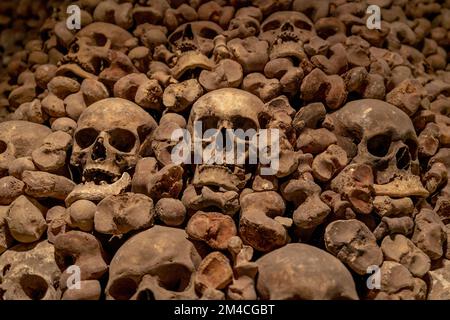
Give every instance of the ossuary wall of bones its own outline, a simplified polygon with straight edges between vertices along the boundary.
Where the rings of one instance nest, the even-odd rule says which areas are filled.
[[[33,299],[121,299],[450,299],[450,0],[415,0],[150,0],[0,1],[0,300]],[[203,133],[212,128],[220,133],[232,129],[278,132],[278,167],[273,175],[262,174],[268,163],[175,163],[173,153],[179,142],[173,135],[180,130],[191,133],[198,122]],[[373,13],[368,6],[378,8],[378,27],[368,26]],[[211,141],[203,135],[200,146]]]

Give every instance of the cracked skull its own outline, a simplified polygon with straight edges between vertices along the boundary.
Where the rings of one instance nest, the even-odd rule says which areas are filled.
[[[140,156],[139,151],[141,144],[157,125],[153,118],[137,105],[127,100],[119,98],[108,98],[97,102],[88,107],[79,118],[71,160],[71,164],[81,169],[84,185],[77,187],[69,197],[71,202],[84,198],[91,200],[98,201],[111,194],[118,194],[129,185],[130,178],[129,171],[133,170]]]
[[[187,235],[184,230],[168,227],[156,226],[134,236],[121,246],[112,260],[110,266],[110,275],[106,290],[107,298],[117,300],[128,300],[195,299],[194,276],[201,261],[201,257],[192,243],[187,239]]]

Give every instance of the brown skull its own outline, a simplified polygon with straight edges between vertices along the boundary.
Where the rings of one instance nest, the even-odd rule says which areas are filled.
[[[168,227],[156,226],[134,236],[121,246],[112,260],[110,266],[110,275],[106,290],[107,299],[123,300],[184,299],[195,299],[194,276],[201,261],[201,257],[192,243],[187,239],[187,235],[184,230]]]
[[[52,300],[59,299],[59,295],[56,284],[58,283],[61,273],[55,261],[53,245],[45,241],[32,244],[20,244],[4,252],[0,257],[0,288],[0,300]]]
[[[80,116],[77,127],[71,160],[71,164],[81,169],[86,188],[107,189],[112,185],[119,184],[125,179],[130,180],[127,171],[133,170],[140,157],[139,152],[140,147],[143,142],[156,126],[155,120],[141,108],[137,105],[127,100],[119,98],[108,98],[99,101],[88,107]],[[101,194],[89,200],[101,200],[107,194]]]
[[[259,98],[248,92],[238,89],[230,88],[226,88],[209,92],[196,101],[191,110],[188,122],[187,129],[191,132],[191,136],[194,136],[195,124],[202,123],[202,137],[205,132],[210,129],[217,129],[217,132],[221,133],[224,140],[226,139],[224,131],[227,129],[241,129],[245,132],[246,130],[253,129],[256,133],[261,127],[260,122],[260,118],[263,114],[264,104]],[[242,176],[244,171],[241,165],[235,165],[235,163],[226,163],[234,168],[230,169],[225,166],[211,165],[200,165],[197,169],[194,178],[194,184],[197,183],[201,185],[213,185],[217,187],[221,187],[226,190],[232,190],[236,191],[244,186],[246,178]],[[225,183],[230,180],[236,182],[229,184]],[[207,137],[204,141],[209,142]],[[248,145],[248,141],[243,143]]]

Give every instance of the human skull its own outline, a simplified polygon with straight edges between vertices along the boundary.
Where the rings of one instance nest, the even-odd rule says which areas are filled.
[[[239,16],[231,20],[229,25],[228,30],[223,33],[228,39],[239,38],[244,38],[258,35],[260,28],[260,24],[258,20],[250,16]]]
[[[218,35],[223,33],[223,29],[214,22],[206,21],[198,21],[196,22],[192,22],[186,23],[178,27],[168,38],[170,44],[173,52],[179,51],[181,53],[189,51],[199,51],[207,56],[211,53],[214,48],[214,43],[213,39]]]
[[[59,298],[57,287],[61,273],[55,261],[54,254],[54,247],[47,240],[42,242],[30,244],[20,244],[4,252],[0,257],[0,300],[54,300]]]
[[[110,49],[111,43],[108,41],[104,43],[95,40],[87,37],[76,37],[71,45],[67,54],[63,57],[62,62],[63,64],[68,63],[75,63],[83,69],[88,72],[95,74],[99,74],[106,66],[106,62],[108,58],[108,52]]]
[[[303,50],[303,44],[309,41],[310,38],[315,35],[315,30],[312,21],[305,15],[299,12],[291,11],[283,11],[274,13],[271,15],[262,23],[259,38],[268,42],[271,47],[271,51],[270,58],[273,59],[289,56],[296,56],[301,59],[305,57]]]
[[[107,299],[123,300],[174,299],[196,299],[194,284],[195,273],[201,261],[201,257],[192,243],[188,240],[185,230],[160,226],[156,226],[134,236],[121,246],[111,261],[108,283],[106,289]]]
[[[81,169],[84,182],[94,187],[100,188],[117,183],[125,178],[125,173],[133,169],[140,157],[139,150],[142,143],[157,125],[154,119],[139,106],[127,100],[119,98],[107,98],[90,105],[80,116],[74,138],[75,138],[71,160],[71,164]],[[102,200],[97,198],[92,200]]]
[[[261,128],[260,119],[263,115],[264,109],[264,104],[259,98],[248,92],[239,89],[229,88],[225,88],[212,91],[204,95],[195,102],[192,108],[188,121],[187,128],[194,137],[194,125],[202,123],[202,138],[208,129],[216,129],[219,135],[220,133],[225,140],[225,130],[230,129],[242,129],[244,132],[252,128],[255,132]],[[238,173],[242,174],[242,170],[239,170],[237,165],[223,162],[233,168],[236,172],[230,172],[230,169],[224,166],[210,165],[200,165],[197,169],[194,178],[194,184],[198,182],[203,185],[213,185],[221,187],[225,189],[236,191],[244,186],[242,185],[230,184],[226,185],[227,176],[233,181],[240,181],[248,179],[248,177],[236,179],[229,177]],[[248,141],[244,143],[248,146]],[[223,177],[223,179],[218,179],[218,177]],[[234,138],[239,139],[239,137]]]
[[[17,158],[31,156],[32,151],[36,149],[42,145],[44,140],[51,132],[49,128],[45,126],[31,122],[17,120],[13,120],[0,123],[0,177],[6,174],[10,163]]]
[[[383,185],[396,180],[399,187],[408,181],[416,181],[419,185],[409,191],[413,193],[423,188],[419,179],[410,178],[417,173],[417,153],[418,147],[417,138],[414,127],[409,117],[400,109],[383,101],[372,99],[363,99],[350,102],[340,109],[327,117],[323,124],[339,137],[340,143],[347,153],[348,157],[353,159],[350,164],[365,164],[371,167],[377,184]]]

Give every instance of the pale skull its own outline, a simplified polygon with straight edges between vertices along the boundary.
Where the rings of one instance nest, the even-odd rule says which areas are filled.
[[[94,22],[81,29],[76,35],[69,48],[69,52],[65,55],[61,61],[62,64],[67,63],[75,63],[77,64],[86,71],[98,75],[101,71],[109,66],[110,62],[108,56],[110,49],[117,50],[122,50],[126,49],[126,42],[132,39],[132,35],[127,31],[113,24],[101,22]]]
[[[31,156],[33,150],[41,146],[44,140],[51,132],[51,131],[48,127],[38,124],[30,122],[17,120],[13,120],[0,123],[0,177],[6,174],[10,163],[17,158]]]
[[[130,300],[197,299],[194,284],[195,273],[201,261],[201,257],[192,243],[188,240],[185,230],[160,226],[156,226],[132,237],[118,250],[111,262],[108,283],[106,289],[107,299],[124,300]]]
[[[55,300],[59,299],[59,293],[57,286],[61,273],[55,261],[53,245],[46,241],[30,244],[21,244],[11,248],[3,253],[0,257],[0,300]]]
[[[308,41],[315,33],[314,27],[312,21],[305,15],[299,12],[289,11],[275,12],[271,15],[262,23],[261,28],[260,39],[268,41],[271,46],[277,43],[290,42],[296,42],[300,41],[304,43]]]

